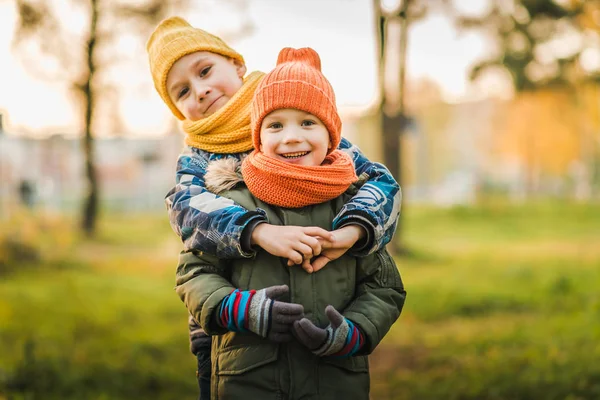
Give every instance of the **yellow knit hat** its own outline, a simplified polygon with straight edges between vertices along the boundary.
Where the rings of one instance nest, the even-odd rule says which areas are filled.
[[[181,120],[186,119],[169,97],[166,86],[167,76],[174,63],[184,56],[199,51],[207,51],[238,60],[245,65],[244,57],[224,43],[220,38],[200,29],[195,28],[183,19],[179,17],[171,17],[160,22],[148,40],[146,48],[148,53],[150,68],[156,90],[175,116]]]
[[[327,153],[330,153],[337,148],[341,139],[341,120],[337,112],[335,96],[332,86],[321,72],[321,62],[318,53],[310,48],[285,48],[280,51],[276,67],[263,78],[255,93],[251,118],[253,141],[255,149],[260,149],[260,129],[263,119],[271,112],[278,109],[290,108],[302,110],[314,115],[320,119],[329,131],[332,146]]]

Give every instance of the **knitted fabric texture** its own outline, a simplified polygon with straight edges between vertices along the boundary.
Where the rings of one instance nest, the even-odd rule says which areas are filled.
[[[257,290],[243,291],[236,289],[221,302],[219,316],[219,324],[230,331],[239,332],[244,332],[251,331],[263,337],[267,337],[271,324],[271,309],[273,305],[273,301],[266,296],[265,290],[255,291]]]
[[[332,86],[321,72],[321,63],[319,55],[312,48],[283,48],[279,54],[276,68],[267,74],[260,84],[256,91],[252,109],[252,134],[254,142],[254,148],[258,150],[260,143],[260,131],[262,120],[270,113],[275,110],[289,108],[301,110],[312,114],[321,120],[329,132],[332,145],[329,152],[336,149],[341,139],[341,120],[337,112],[335,96]]]
[[[240,291],[239,289],[235,289],[232,293],[225,297],[221,304],[219,324],[231,331],[244,332],[248,330],[248,319],[247,317],[251,301],[256,291]]]
[[[339,150],[335,150],[327,156],[322,164],[318,166],[304,166],[287,163],[267,156],[263,153],[255,150],[246,157],[242,164],[242,173],[245,183],[252,194],[266,203],[285,208],[298,208],[310,205],[322,203],[337,197],[346,191],[350,185],[358,179],[356,175],[352,159],[345,153]]]
[[[313,351],[315,355],[322,356],[349,357],[357,353],[364,344],[364,339],[363,335],[357,327],[349,320],[344,317],[344,322],[335,330],[330,326],[326,327],[327,337],[324,343],[317,349]]]
[[[250,113],[252,102],[252,98],[259,83],[265,73],[254,71],[246,77],[242,86],[224,106],[208,117],[196,121],[184,120],[183,129],[186,134],[185,144],[213,153],[236,153],[249,151],[253,148],[250,126]]]
[[[244,58],[219,38],[205,31],[193,27],[181,17],[171,17],[160,22],[151,35],[146,46],[149,59],[150,68],[156,90],[175,116],[180,120],[186,119],[169,97],[166,86],[168,73],[175,62],[184,56],[195,52],[206,51],[217,54],[244,62]]]

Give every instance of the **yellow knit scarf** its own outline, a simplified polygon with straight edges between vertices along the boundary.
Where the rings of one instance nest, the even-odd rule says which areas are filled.
[[[186,144],[212,153],[236,153],[250,151],[253,147],[250,125],[250,118],[252,99],[256,88],[264,75],[264,72],[254,71],[246,77],[242,86],[228,102],[219,110],[206,118],[196,121],[184,120],[183,129],[186,134]]]

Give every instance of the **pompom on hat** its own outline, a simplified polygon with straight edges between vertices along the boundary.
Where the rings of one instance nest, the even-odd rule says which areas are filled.
[[[327,151],[330,153],[337,148],[341,139],[341,129],[342,123],[337,111],[334,91],[331,85],[321,72],[321,61],[317,52],[311,48],[285,48],[280,51],[275,69],[268,73],[263,79],[257,88],[254,97],[251,118],[253,141],[255,149],[260,149],[260,129],[263,119],[274,110],[287,108],[298,109],[314,115],[320,119],[329,131],[332,147]]]
[[[207,51],[237,60],[245,64],[244,58],[218,37],[200,29],[192,27],[188,22],[179,17],[170,17],[160,22],[151,35],[146,46],[149,59],[150,68],[156,90],[175,116],[181,120],[186,119],[170,99],[166,86],[167,78],[169,72],[174,63],[184,56],[199,51]]]

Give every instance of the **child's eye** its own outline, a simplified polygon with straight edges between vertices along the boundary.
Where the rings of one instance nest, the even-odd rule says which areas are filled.
[[[184,96],[188,93],[189,89],[190,88],[184,87],[178,92],[177,99],[178,99],[182,98]]]
[[[280,129],[284,126],[279,122],[273,122],[266,127],[269,129]]]
[[[204,68],[203,68],[200,73],[200,77],[203,77],[207,75],[210,71],[212,67],[213,66],[209,66]]]
[[[303,120],[301,124],[301,126],[311,126],[316,124],[316,122],[311,120]]]

